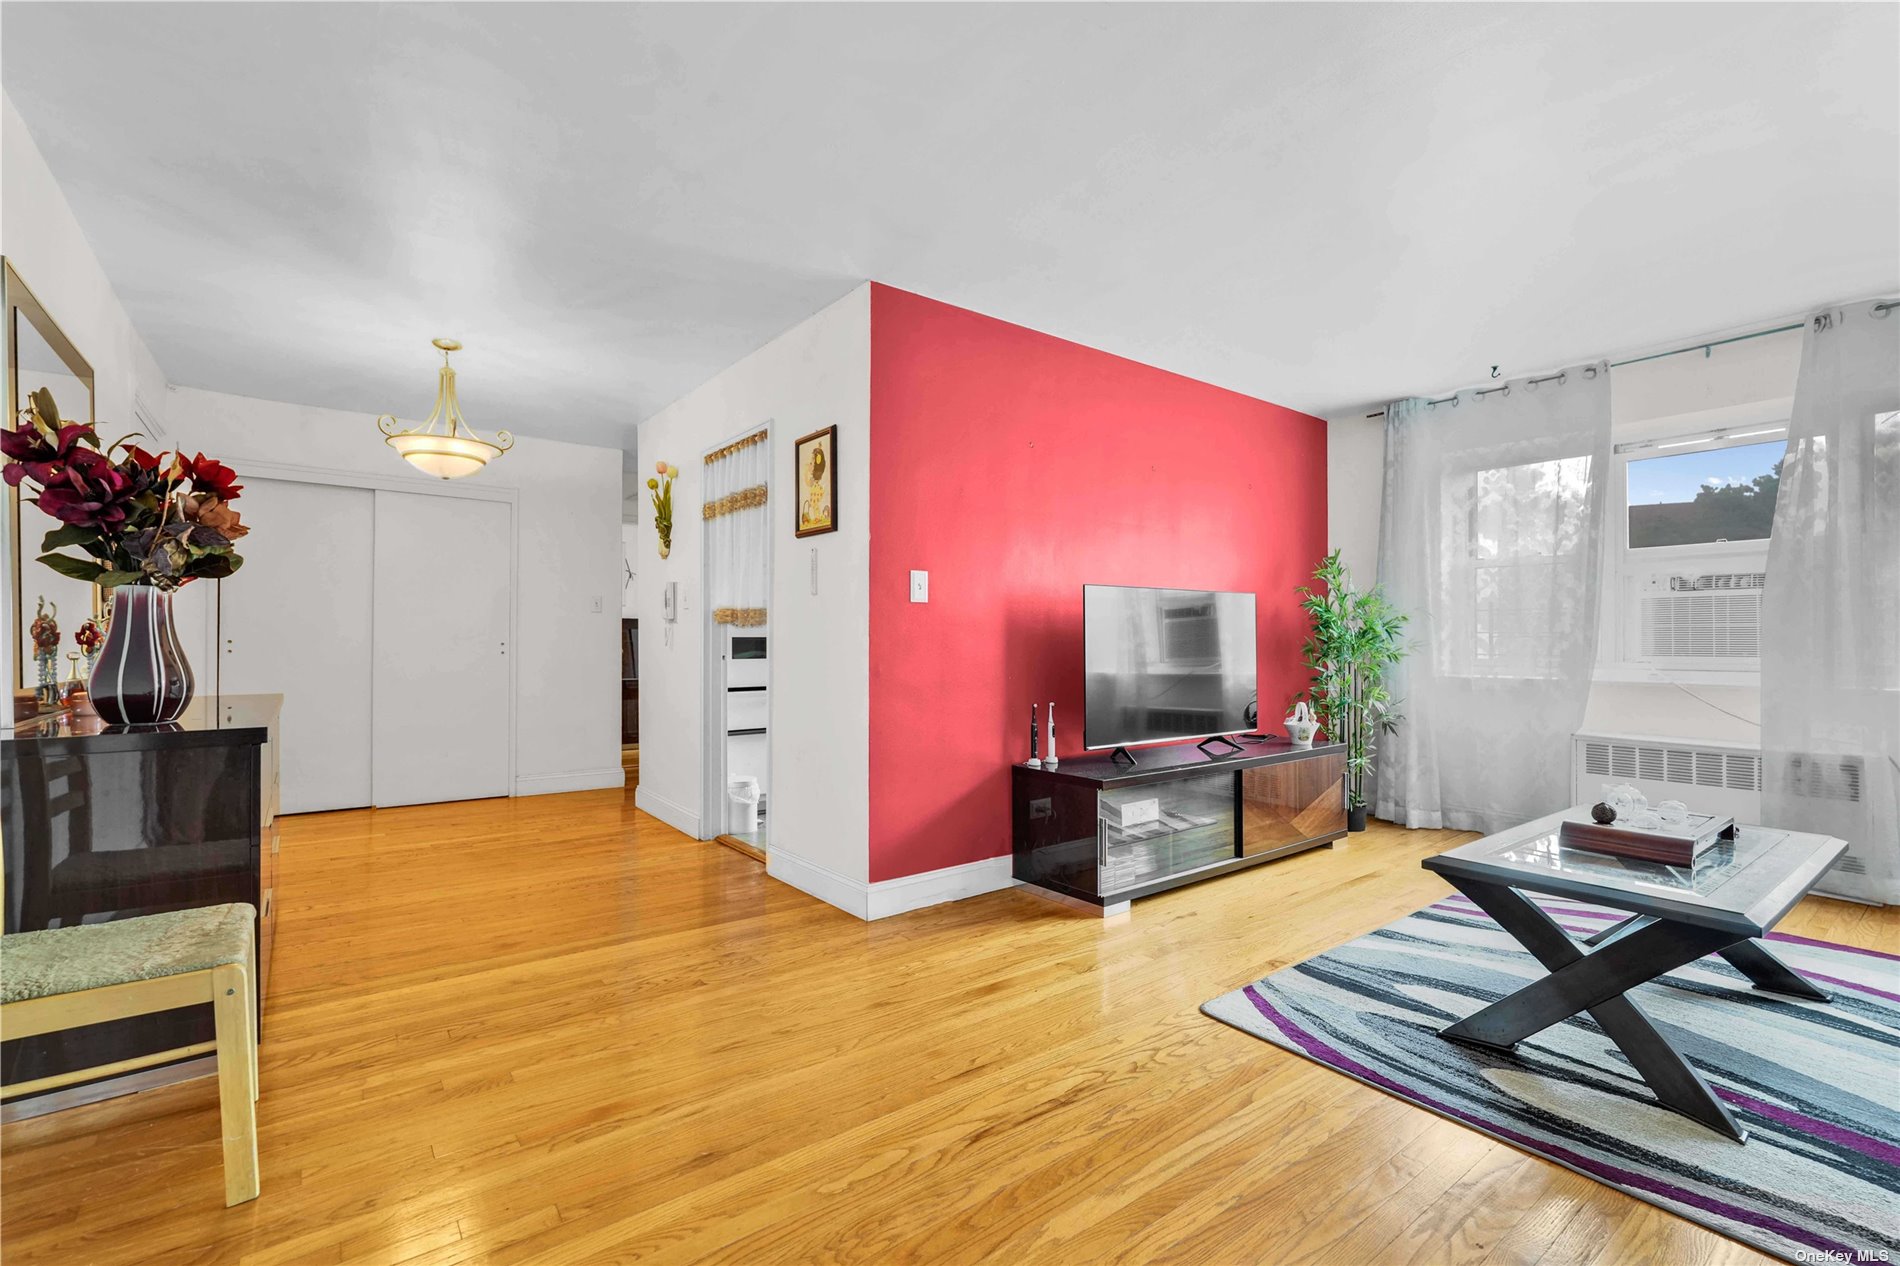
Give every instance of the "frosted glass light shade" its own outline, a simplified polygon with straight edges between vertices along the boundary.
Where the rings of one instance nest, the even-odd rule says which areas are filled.
[[[391,435],[386,440],[400,455],[424,473],[447,480],[470,475],[482,469],[490,459],[503,451],[495,445],[465,436],[448,436],[420,433]]]
[[[432,343],[442,354],[437,397],[427,421],[415,427],[406,427],[392,414],[383,414],[376,422],[391,446],[405,459],[422,472],[445,480],[463,477],[479,472],[491,459],[511,449],[515,440],[507,430],[497,430],[493,442],[478,437],[462,418],[456,396],[455,372],[449,363],[449,355],[463,346],[458,340],[437,337]]]

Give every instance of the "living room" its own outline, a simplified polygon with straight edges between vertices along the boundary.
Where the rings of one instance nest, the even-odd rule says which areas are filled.
[[[0,744],[6,935],[0,942],[0,1251],[26,1261],[1805,1261],[1900,1252],[1900,779],[1900,110],[1891,93],[1900,9],[1871,5],[30,5],[6,2],[0,221],[8,328],[7,557],[15,723]]]

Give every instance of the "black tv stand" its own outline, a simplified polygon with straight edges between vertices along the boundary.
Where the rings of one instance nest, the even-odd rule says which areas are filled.
[[[1337,743],[1297,749],[1284,739],[1268,739],[1239,753],[1215,756],[1188,743],[1147,748],[1134,765],[1126,752],[1064,759],[1056,769],[1015,766],[1012,772],[1013,876],[1024,885],[1100,914],[1118,913],[1134,899],[1252,866],[1346,836],[1348,826],[1344,792],[1345,748]]]
[[[1212,743],[1223,743],[1232,749],[1234,753],[1241,753],[1245,750],[1242,745],[1230,737],[1222,735],[1223,736],[1213,736],[1197,743],[1196,747],[1212,757],[1216,756],[1215,752],[1209,750],[1208,745]]]
[[[1125,747],[1118,746],[1110,752],[1108,759],[1118,764],[1125,763],[1133,767],[1139,763],[1134,755]]]

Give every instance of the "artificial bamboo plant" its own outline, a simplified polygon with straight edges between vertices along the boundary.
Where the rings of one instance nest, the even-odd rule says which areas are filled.
[[[1306,665],[1313,676],[1307,693],[1328,739],[1346,744],[1347,798],[1354,829],[1364,829],[1366,779],[1380,734],[1393,731],[1402,718],[1386,686],[1387,672],[1407,654],[1402,633],[1409,617],[1393,608],[1378,585],[1367,591],[1357,590],[1338,550],[1333,551],[1312,575],[1320,588],[1300,587],[1301,605],[1312,625],[1303,647]]]

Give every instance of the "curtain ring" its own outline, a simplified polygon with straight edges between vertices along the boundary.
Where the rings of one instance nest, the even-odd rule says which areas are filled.
[[[1900,304],[1895,302],[1885,301],[1876,303],[1872,307],[1872,315],[1878,319],[1884,319],[1890,311]]]

